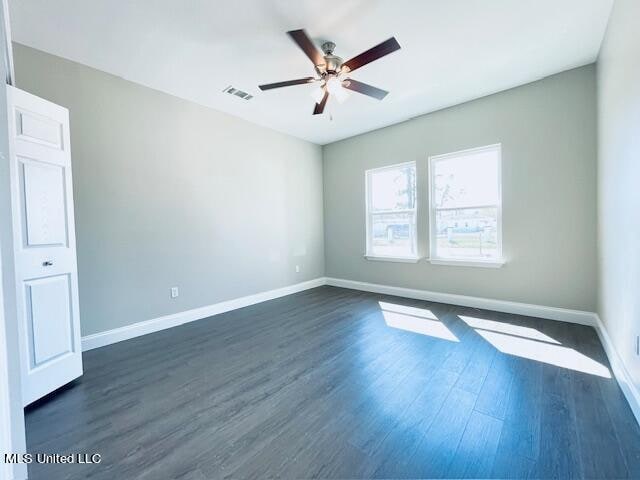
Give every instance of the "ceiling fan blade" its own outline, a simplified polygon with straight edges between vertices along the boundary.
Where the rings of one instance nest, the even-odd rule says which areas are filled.
[[[342,84],[343,87],[350,90],[381,100],[386,96],[389,92],[359,81],[351,79],[345,79]]]
[[[274,83],[261,85],[259,86],[260,90],[266,90],[290,86],[302,84],[306,84],[315,81],[315,78],[311,77],[306,77],[304,78]]]
[[[324,58],[322,54],[314,44],[307,34],[304,29],[294,30],[286,32],[292,39],[303,51],[307,56],[313,63],[315,65],[322,65],[325,63]]]
[[[323,98],[322,99],[320,103],[316,103],[314,108],[313,115],[322,114],[323,112],[329,96],[329,92],[325,89]]]
[[[401,48],[397,41],[393,36],[391,38],[354,57],[343,64],[343,66],[349,68],[349,71],[353,71],[384,56],[389,54]]]

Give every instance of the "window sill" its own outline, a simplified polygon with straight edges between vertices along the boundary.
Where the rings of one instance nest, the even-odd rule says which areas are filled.
[[[435,265],[452,266],[472,267],[493,268],[501,268],[506,262],[503,260],[474,260],[452,259],[436,259],[432,258],[426,260]]]
[[[421,259],[418,257],[400,257],[386,256],[368,255],[364,255],[365,259],[372,261],[394,262],[399,263],[416,263]]]

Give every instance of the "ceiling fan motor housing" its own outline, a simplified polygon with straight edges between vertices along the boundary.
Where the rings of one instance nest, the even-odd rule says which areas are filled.
[[[343,63],[343,59],[333,54],[336,46],[334,42],[327,41],[322,44],[321,47],[324,54],[324,59],[325,61],[324,65],[316,65],[316,70],[319,75],[323,76],[327,74],[336,74],[340,72],[340,69]]]
[[[325,65],[320,66],[319,73],[322,74],[336,74],[340,72],[341,67],[343,63],[343,58],[330,54],[324,56],[325,61]]]

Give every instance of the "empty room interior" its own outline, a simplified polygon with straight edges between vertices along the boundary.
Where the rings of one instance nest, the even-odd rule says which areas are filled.
[[[5,88],[0,95],[0,479],[124,479],[383,478],[640,479],[640,2],[635,0],[348,0],[332,3],[277,0],[203,1],[3,0],[0,20]]]

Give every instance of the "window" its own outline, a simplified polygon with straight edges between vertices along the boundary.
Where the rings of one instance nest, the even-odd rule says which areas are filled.
[[[413,162],[366,171],[367,213],[367,258],[375,259],[416,260],[416,167]]]
[[[430,181],[430,256],[433,263],[454,261],[490,266],[502,265],[501,216],[501,145],[493,145],[470,150],[431,157],[429,161]]]

